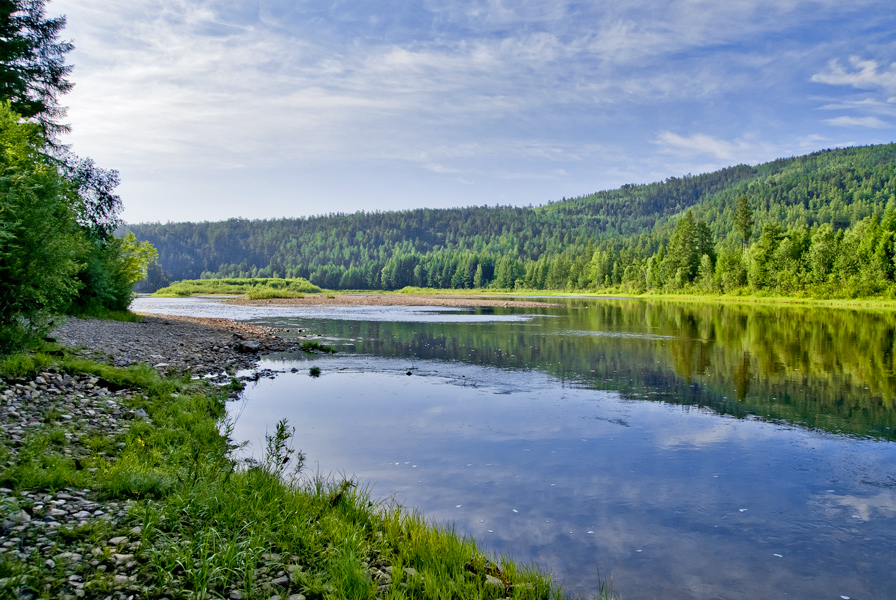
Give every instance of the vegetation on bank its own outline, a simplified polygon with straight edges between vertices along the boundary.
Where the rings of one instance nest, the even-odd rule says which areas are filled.
[[[46,558],[81,540],[104,540],[139,527],[140,543],[135,555],[138,583],[143,586],[145,598],[180,597],[226,597],[236,591],[244,598],[270,597],[271,589],[262,587],[260,573],[283,568],[290,590],[298,590],[309,599],[397,598],[555,598],[560,593],[545,575],[502,559],[489,558],[471,541],[444,527],[426,523],[420,515],[391,504],[374,501],[351,480],[299,477],[290,443],[291,429],[282,421],[269,439],[264,462],[249,467],[235,462],[227,443],[225,413],[226,390],[186,378],[165,378],[146,365],[119,368],[59,354],[40,353],[8,355],[0,364],[2,379],[31,376],[48,369],[69,374],[87,373],[135,392],[117,397],[128,409],[145,411],[149,418],[134,422],[126,432],[112,439],[90,438],[88,447],[96,452],[73,457],[64,422],[49,414],[47,426],[33,429],[11,461],[7,438],[0,440],[0,486],[16,489],[90,488],[102,497],[134,500],[123,531],[112,531],[100,520],[55,534],[55,546],[21,564],[7,557],[0,559],[0,587],[15,594],[59,597],[68,582],[62,571]],[[115,588],[112,575],[82,562],[79,576],[88,597],[100,597]],[[391,586],[382,587],[387,570]]]
[[[322,288],[336,289],[394,290],[409,286],[462,289],[621,291],[627,293],[714,293],[851,298],[877,296],[896,298],[896,144],[823,151],[755,166],[742,165],[707,174],[621,188],[532,208],[478,207],[328,215],[294,219],[129,225],[128,230],[159,248],[159,265],[175,278],[268,277],[304,277]]]
[[[280,278],[226,278],[216,279],[182,280],[155,291],[154,296],[167,297],[186,297],[197,294],[208,294],[243,295],[250,299],[261,299],[301,297],[305,294],[322,293],[321,289],[303,278],[284,279]]]
[[[505,297],[565,297],[614,298],[618,297],[673,301],[680,302],[752,304],[780,304],[873,309],[896,309],[896,298],[887,297],[839,298],[816,297],[804,295],[783,295],[764,293],[753,293],[747,288],[736,290],[730,293],[708,293],[696,288],[666,292],[656,291],[640,293],[633,293],[631,289],[620,286],[591,290],[564,289],[558,290],[480,288],[476,289],[441,289],[409,286],[399,290],[389,291],[380,291],[376,293],[406,295],[454,295],[468,297],[474,295]],[[369,290],[351,290],[352,293],[370,293]]]
[[[138,242],[133,235],[115,236],[114,231],[120,222],[121,199],[113,192],[118,183],[118,172],[98,168],[91,159],[78,157],[59,141],[59,134],[68,131],[68,126],[59,122],[66,112],[57,102],[73,86],[66,79],[72,67],[64,62],[73,45],[58,40],[66,19],[45,17],[44,0],[10,0],[0,7],[0,147],[0,354],[7,353],[47,333],[56,314],[100,315],[128,309],[133,289],[157,254],[148,242]]]

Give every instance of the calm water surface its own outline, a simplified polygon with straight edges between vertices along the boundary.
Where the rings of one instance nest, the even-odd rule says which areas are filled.
[[[263,445],[263,436],[283,416],[297,429],[297,444],[308,456],[308,470],[359,478],[378,498],[391,498],[475,537],[482,547],[545,567],[571,593],[587,597],[596,592],[599,579],[610,578],[622,599],[659,598],[890,598],[896,596],[896,375],[894,369],[896,315],[889,312],[726,306],[623,300],[562,299],[562,308],[514,309],[448,309],[440,307],[237,308],[203,300],[139,299],[135,310],[236,318],[293,329],[306,327],[340,350],[336,356],[277,355],[261,365],[282,373],[254,384],[229,408],[236,421],[235,437],[248,440],[256,453]],[[323,371],[318,379],[307,375],[312,364]]]

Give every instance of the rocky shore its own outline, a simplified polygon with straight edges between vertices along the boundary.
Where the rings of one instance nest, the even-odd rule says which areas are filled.
[[[18,490],[0,486],[0,564],[35,565],[66,580],[61,598],[97,598],[120,600],[143,598],[147,590],[141,577],[146,558],[140,558],[141,527],[128,512],[133,502],[102,498],[92,489]],[[30,378],[0,380],[0,457],[9,467],[18,463],[29,436],[47,434],[49,444],[60,449],[61,458],[74,461],[76,469],[96,472],[96,460],[112,460],[123,445],[120,441],[134,423],[150,420],[145,410],[128,408],[139,389],[124,389],[97,376],[68,374],[49,368]],[[297,345],[278,338],[273,330],[228,320],[146,316],[139,323],[70,319],[52,333],[57,342],[75,348],[85,357],[121,367],[143,362],[161,371],[186,371],[196,376],[229,380],[228,372],[254,367],[261,352],[289,350]],[[285,574],[285,565],[276,566],[273,559],[267,577],[272,598]],[[40,590],[17,589],[11,597],[21,600],[49,597]],[[0,597],[6,597],[11,581],[0,576]],[[235,591],[230,600],[238,600],[242,596]],[[299,594],[282,598],[302,599]]]
[[[64,489],[53,492],[44,490],[13,490],[0,487],[0,538],[0,560],[7,559],[22,563],[42,562],[46,568],[63,571],[73,598],[84,597],[85,574],[89,571],[107,574],[112,587],[119,591],[112,598],[136,597],[140,590],[136,583],[134,552],[139,548],[140,529],[127,520],[130,501],[102,500],[90,489]],[[53,371],[44,371],[32,379],[2,381],[0,419],[7,465],[15,464],[27,436],[51,427],[65,438],[64,455],[76,461],[76,465],[88,455],[108,456],[114,452],[114,446],[96,450],[87,446],[86,441],[113,440],[126,431],[135,419],[146,419],[145,413],[124,409],[122,403],[132,391],[114,389],[97,377],[71,376]],[[109,532],[105,540],[68,541],[72,532],[90,530]],[[36,593],[27,590],[18,592],[17,598],[36,598]]]
[[[465,585],[470,597],[509,598],[517,589],[534,598],[552,597],[548,580],[537,574],[513,580],[473,548],[469,541],[429,529],[420,520],[366,513],[366,524],[349,518],[375,505],[363,498],[347,500],[352,481],[317,488],[313,498],[286,485],[264,487],[272,474],[257,465],[235,473],[210,415],[240,386],[199,386],[198,398],[191,396],[196,385],[157,377],[140,369],[125,371],[107,368],[145,363],[161,371],[188,373],[193,377],[232,383],[235,370],[253,367],[262,352],[294,349],[303,338],[282,339],[272,330],[226,320],[147,316],[139,323],[71,319],[52,333],[56,341],[94,362],[45,359],[46,366],[28,376],[0,378],[0,555],[0,599],[120,600],[213,597],[229,600],[295,600],[336,594],[334,586],[350,567],[357,584],[382,598],[397,594],[418,597],[447,571],[442,561],[453,560],[454,578],[433,593],[440,597]],[[234,544],[247,552],[230,563],[203,544],[227,535],[225,523],[241,517],[262,490],[274,499],[253,508],[258,516],[241,526],[267,532],[266,542],[237,530]],[[200,472],[213,481],[241,477],[243,493],[215,490],[211,497],[220,512],[209,515],[191,504]],[[175,479],[173,495],[143,495],[130,478],[132,465]],[[196,456],[189,459],[189,475],[168,468],[164,453],[155,458],[151,447],[176,434],[175,453],[196,442]],[[424,560],[416,543],[467,549]],[[328,572],[333,554],[351,556],[358,565],[339,562],[339,576]],[[197,423],[205,420],[206,450],[211,471],[205,470]],[[273,520],[306,537],[273,541],[281,530]],[[419,557],[412,567],[399,558],[403,555]],[[347,548],[363,539],[363,554]],[[252,480],[262,487],[244,488]],[[280,509],[291,501],[293,510]]]
[[[86,357],[97,358],[116,366],[126,366],[138,363],[151,365],[161,372],[189,372],[197,376],[221,376],[225,373],[255,367],[259,353],[291,350],[299,347],[298,339],[287,341],[277,336],[275,329],[251,325],[228,319],[142,315],[142,322],[102,321],[71,318],[53,332],[53,339],[62,344],[76,348]]]

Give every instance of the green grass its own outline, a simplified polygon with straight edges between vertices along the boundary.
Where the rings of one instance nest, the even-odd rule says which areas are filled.
[[[329,354],[336,353],[336,350],[332,347],[327,345],[321,344],[315,341],[306,341],[301,344],[301,350],[307,353],[325,353]]]
[[[251,289],[245,293],[246,299],[253,300],[288,298],[294,298],[299,299],[305,297],[305,294],[287,290],[274,289],[265,287],[266,288]]]
[[[280,278],[230,278],[228,279],[215,279],[181,280],[155,292],[152,296],[169,297],[186,297],[196,294],[210,294],[245,295],[251,299],[286,298],[300,297],[304,294],[321,293],[322,289],[303,278],[284,279]]]
[[[556,297],[566,297],[570,296],[599,298],[608,296],[634,298],[665,299],[678,301],[727,302],[759,304],[790,304],[812,306],[879,309],[896,309],[896,300],[888,297],[842,298],[821,298],[809,296],[752,293],[747,290],[741,290],[735,293],[725,294],[708,293],[699,291],[661,292],[640,293],[620,288],[611,288],[591,291],[579,290],[495,289],[490,288],[472,289],[443,289],[412,287],[406,287],[395,291],[369,291],[355,290],[356,293],[367,293],[436,296],[441,295],[517,297],[525,298],[531,296]]]
[[[141,316],[128,310],[111,310],[97,307],[93,307],[81,313],[74,313],[73,316],[84,318],[89,318],[107,320],[126,322],[141,322]]]
[[[147,598],[168,597],[225,598],[237,590],[247,599],[302,593],[310,600],[428,598],[556,598],[561,593],[548,577],[536,570],[484,554],[472,540],[393,504],[379,502],[353,480],[300,476],[304,454],[292,448],[292,428],[283,420],[268,441],[266,459],[254,467],[239,466],[229,453],[225,415],[226,390],[200,381],[163,377],[147,366],[119,368],[78,358],[34,354],[7,357],[1,365],[4,374],[33,374],[44,368],[91,375],[136,390],[129,398],[119,397],[128,409],[146,409],[151,421],[132,421],[128,431],[116,438],[85,434],[82,444],[82,465],[96,468],[95,472],[77,468],[73,459],[63,453],[68,442],[59,426],[49,426],[29,436],[14,461],[0,439],[0,483],[15,489],[91,488],[105,497],[135,500],[128,527],[141,526],[138,574]],[[65,587],[64,570],[47,567],[43,560],[20,563],[1,558],[0,579],[21,589],[45,590],[57,595]],[[60,532],[60,543],[76,544],[108,539],[114,532],[89,526]],[[84,571],[87,595],[101,597],[114,587],[110,574]],[[378,592],[379,581],[368,569],[392,566],[394,588]],[[270,581],[281,571],[289,575],[289,591],[270,588]],[[513,586],[499,589],[487,581],[487,575]]]

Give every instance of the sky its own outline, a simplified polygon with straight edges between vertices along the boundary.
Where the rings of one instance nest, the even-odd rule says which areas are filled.
[[[63,38],[73,42],[74,90],[63,99],[72,133],[63,140],[77,153],[119,173],[126,222],[213,221],[236,217],[256,219],[429,207],[535,205],[635,183],[646,183],[830,148],[896,142],[896,13],[891,0],[605,0],[601,1],[503,0],[126,0],[54,0],[47,5],[47,16],[67,15]]]

